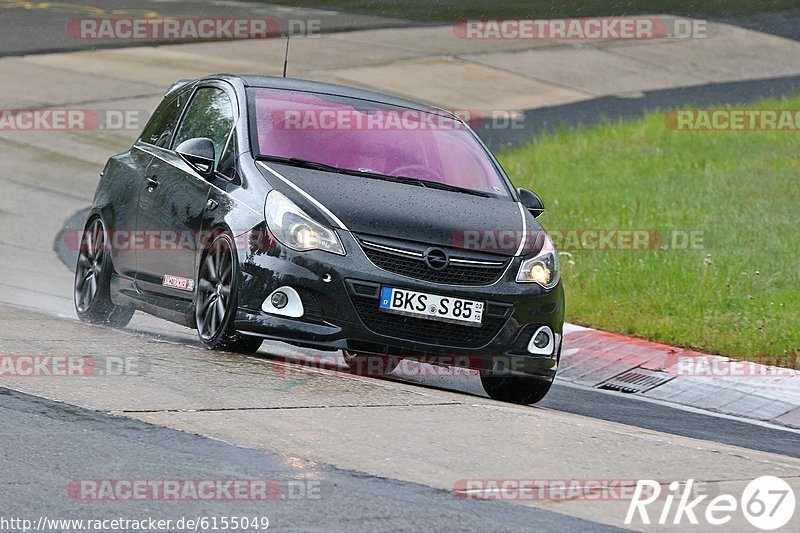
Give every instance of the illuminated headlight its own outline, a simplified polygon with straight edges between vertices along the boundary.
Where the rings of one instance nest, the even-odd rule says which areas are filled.
[[[269,229],[278,241],[290,248],[298,251],[321,250],[345,256],[345,251],[339,238],[333,230],[318,223],[309,216],[280,192],[273,190],[268,194],[265,207],[265,218]]]
[[[534,257],[523,261],[517,274],[516,281],[522,283],[536,283],[548,290],[554,288],[558,283],[560,279],[560,270],[557,252],[550,238],[545,234],[544,241],[544,245],[539,253]]]

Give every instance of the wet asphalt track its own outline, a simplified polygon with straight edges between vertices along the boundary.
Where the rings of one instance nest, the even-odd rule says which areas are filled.
[[[204,352],[188,331],[140,315],[125,332],[74,325],[69,303],[71,274],[49,249],[63,220],[46,220],[51,212],[64,212],[54,197],[71,197],[72,212],[89,202],[94,178],[64,191],[55,188],[63,164],[38,156],[35,149],[10,141],[0,146],[6,165],[0,176],[6,184],[0,212],[15,238],[3,239],[2,263],[10,275],[2,287],[2,301],[24,308],[1,307],[3,353],[135,354],[152,360],[148,374],[114,382],[1,381],[28,394],[1,389],[0,506],[3,516],[98,518],[144,513],[161,518],[265,513],[275,527],[300,530],[605,530],[598,522],[619,524],[624,505],[473,502],[453,497],[452,480],[468,477],[613,478],[706,479],[727,487],[769,472],[800,480],[800,439],[796,433],[639,401],[621,395],[558,385],[539,407],[521,408],[485,400],[475,377],[407,382],[343,377],[340,370],[294,374],[283,361],[312,361],[321,355],[268,344],[255,359]],[[65,489],[70,480],[115,478],[192,479],[266,478],[283,481],[304,476],[320,480],[322,498],[262,503],[205,502],[86,503],[69,498]],[[682,97],[719,102],[723,94],[745,99],[766,89],[782,95],[798,86],[791,78],[729,86],[656,94],[642,102],[658,106]],[[643,112],[626,101],[608,99],[530,113],[539,124],[549,116],[585,123],[601,116],[627,116]],[[65,13],[31,12],[15,22],[23,25],[63,25]],[[35,50],[41,34],[4,45],[12,53]],[[26,162],[35,160],[42,181],[25,180]],[[64,49],[68,43],[46,41],[54,49]],[[28,235],[47,245],[28,246]]]
[[[42,514],[51,519],[68,518],[114,519],[123,516],[178,520],[182,518],[237,516],[270,518],[270,529],[302,531],[520,531],[545,530],[603,532],[614,528],[547,511],[497,503],[455,498],[451,493],[416,484],[374,477],[319,464],[304,473],[313,483],[299,484],[305,480],[281,457],[127,419],[107,415],[0,389],[0,414],[3,442],[0,465],[4,480],[0,482],[0,507],[3,516],[37,520]],[[267,479],[283,484],[281,495],[266,501],[204,502],[157,501],[149,503],[103,502],[64,498],[65,489],[80,470],[82,479],[128,479],[133,464],[139,479],[188,479],[192,480]],[[303,490],[320,497],[294,499]]]

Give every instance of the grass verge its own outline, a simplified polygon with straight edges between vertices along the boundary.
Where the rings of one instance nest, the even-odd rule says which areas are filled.
[[[561,130],[534,141],[531,145],[500,155],[503,165],[517,185],[529,187],[541,195],[548,209],[540,220],[547,230],[561,230],[565,243],[575,248],[562,255],[568,321],[707,352],[754,360],[764,356],[783,356],[786,366],[800,357],[800,131],[676,131],[667,127],[664,114],[651,114],[638,121],[609,122],[585,129]],[[667,237],[663,246],[643,251],[592,251],[568,242],[569,231],[605,229],[651,230]],[[699,249],[673,249],[668,236],[701,231],[702,243]],[[747,109],[800,109],[800,96],[789,99],[759,102]]]

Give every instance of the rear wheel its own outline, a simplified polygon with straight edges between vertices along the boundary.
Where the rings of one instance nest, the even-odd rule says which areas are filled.
[[[376,377],[383,377],[394,371],[402,360],[398,358],[389,356],[373,354],[361,354],[345,351],[343,355],[351,373],[356,375]]]
[[[121,328],[129,323],[134,313],[134,309],[115,305],[111,300],[110,291],[110,284],[112,269],[111,258],[108,249],[107,233],[103,223],[99,216],[88,221],[81,237],[75,274],[74,291],[74,300],[76,312],[81,321],[96,324],[103,324]]]
[[[234,321],[238,305],[238,265],[232,240],[228,234],[221,234],[213,241],[208,252],[203,256],[198,277],[195,311],[196,325],[200,341],[209,349],[229,351],[248,354],[255,353],[262,344],[263,339],[238,333],[234,329]]]
[[[500,401],[518,404],[527,405],[533,404],[542,400],[547,394],[552,386],[553,380],[547,381],[530,377],[514,376],[497,376],[481,372],[480,376],[483,387],[487,394],[493,399]]]

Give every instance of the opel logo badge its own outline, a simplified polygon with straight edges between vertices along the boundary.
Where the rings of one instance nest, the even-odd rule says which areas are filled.
[[[437,248],[430,248],[425,255],[425,261],[428,267],[433,270],[443,270],[449,265],[449,258],[447,254],[444,250]]]

